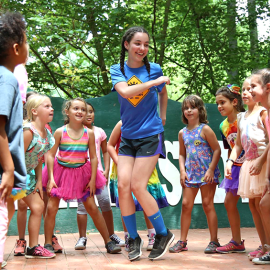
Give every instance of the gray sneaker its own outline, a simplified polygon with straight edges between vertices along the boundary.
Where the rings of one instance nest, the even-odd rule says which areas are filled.
[[[251,261],[255,264],[258,265],[270,265],[270,252],[267,253],[261,257],[259,258],[255,258]]]
[[[130,261],[132,261],[138,258],[142,255],[142,251],[141,251],[143,244],[143,240],[139,237],[141,236],[137,236],[135,239],[131,238],[128,239],[129,249],[129,251],[128,256]]]
[[[55,253],[53,246],[49,244],[45,244],[44,247],[46,249],[52,253]]]
[[[87,239],[86,237],[83,237],[79,238],[75,246],[75,250],[85,250],[86,248]]]

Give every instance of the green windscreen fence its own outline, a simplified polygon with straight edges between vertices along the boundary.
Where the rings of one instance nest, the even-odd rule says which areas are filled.
[[[181,120],[181,103],[169,99],[167,113],[167,121],[165,127],[165,143],[167,155],[167,159],[159,159],[157,166],[159,177],[165,191],[170,206],[162,209],[161,210],[167,227],[173,229],[180,228],[180,220],[182,196],[182,188],[180,184],[179,164],[178,160],[179,154],[178,131],[184,127],[184,125]],[[118,102],[117,93],[113,92],[105,97],[87,99],[93,106],[95,110],[95,118],[94,125],[103,128],[109,138],[111,132],[115,125],[120,119],[120,107]],[[56,221],[56,232],[65,233],[77,232],[76,213],[76,209],[77,203],[66,203],[61,201]],[[207,111],[208,115],[209,125],[215,132],[221,147],[222,153],[219,166],[222,176],[219,181],[221,182],[223,178],[224,165],[227,158],[227,150],[224,150],[219,130],[219,126],[223,119],[217,109],[217,106],[213,104],[206,104]],[[225,194],[224,190],[217,187],[216,193],[214,201],[218,219],[219,227],[229,227],[226,210],[223,203],[225,198]],[[200,192],[199,192],[195,200],[195,204],[192,213],[191,228],[207,228],[207,223],[205,215],[203,211]],[[52,97],[51,99],[55,111],[53,121],[50,125],[54,131],[63,124],[62,107],[64,99]],[[248,206],[248,202],[240,199],[238,203],[238,207],[241,218],[241,227],[249,227],[254,226],[251,214]],[[119,209],[112,205],[114,217],[115,231],[122,231],[121,216]],[[146,227],[142,212],[137,212],[137,223],[138,229],[145,229]],[[16,212],[10,226],[9,235],[17,235]],[[89,216],[88,231],[96,231],[95,226]],[[43,233],[43,227],[40,232]]]

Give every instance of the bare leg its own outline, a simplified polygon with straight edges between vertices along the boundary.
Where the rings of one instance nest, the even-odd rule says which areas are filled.
[[[102,210],[102,214],[106,224],[108,231],[110,236],[114,234],[114,226],[113,215],[112,210],[111,210],[104,212]]]
[[[207,184],[200,187],[202,198],[202,202],[203,208],[207,218],[207,221],[210,233],[210,241],[214,241],[214,242],[218,243],[217,233],[218,227],[218,222],[216,212],[214,206],[214,197],[216,188],[216,184]]]
[[[255,226],[261,242],[264,253],[266,251],[264,248],[264,244],[266,244],[266,239],[264,230],[262,222],[260,213],[258,212],[259,206],[259,204],[260,198],[256,198],[252,199],[249,199],[249,205],[252,215]]]
[[[261,216],[263,220],[264,227],[266,234],[266,240],[268,245],[270,245],[270,238],[269,240],[270,232],[270,193],[266,193],[263,198],[262,198],[260,202],[260,206]]]
[[[232,239],[239,244],[241,244],[241,240],[240,223],[240,217],[239,212],[237,207],[237,203],[238,201],[240,196],[234,196],[231,192],[227,192],[226,195],[224,204],[227,212],[228,218],[230,225],[232,233]]]
[[[26,204],[27,204],[31,211],[28,224],[29,240],[29,246],[32,247],[38,245],[38,240],[40,229],[41,220],[43,211],[44,211],[44,203],[40,196],[39,197],[39,193],[35,193],[35,194],[32,193],[23,199]]]
[[[103,239],[105,244],[106,244],[111,241],[109,237],[109,233],[103,217],[95,203],[93,196],[92,198],[88,197],[86,201],[84,203],[85,208],[91,217],[96,227],[100,233]]]
[[[81,238],[82,237],[86,237],[87,225],[87,215],[83,214],[77,214],[77,221],[79,233],[79,237]]]
[[[61,200],[55,197],[50,197],[48,201],[46,215],[44,224],[45,230],[45,244],[49,244],[52,245],[52,236],[54,231],[56,214],[57,214],[59,206],[60,201]]]
[[[147,227],[147,229],[153,229],[154,228],[151,222],[144,211],[143,212],[144,216],[146,225]]]
[[[147,184],[152,173],[157,163],[159,156],[160,155],[155,155],[157,156],[148,157],[136,158],[132,172],[131,185],[131,190],[134,194],[137,199],[148,217],[153,215],[159,211],[159,209],[156,201],[153,197],[148,191],[147,188]]]
[[[199,189],[197,188],[187,188],[187,187],[183,189],[183,199],[182,203],[181,220],[181,235],[180,240],[182,241],[186,241],[187,239],[187,235],[190,227],[191,219],[191,215],[194,203],[194,201]]]
[[[27,219],[27,205],[24,201],[23,199],[19,200],[18,199],[18,203],[17,220],[17,225],[19,237],[19,239],[25,239],[25,234]]]
[[[15,212],[14,200],[12,198],[8,198],[7,201],[8,218],[8,228],[10,223],[10,222]]]
[[[127,216],[131,215],[135,213],[135,207],[133,199],[131,192],[131,177],[134,164],[135,160],[133,157],[123,156],[118,156],[118,165],[117,167],[118,181],[119,203],[121,211],[122,216]]]
[[[127,229],[123,220],[122,216],[121,214],[121,218],[124,232],[127,232]]]

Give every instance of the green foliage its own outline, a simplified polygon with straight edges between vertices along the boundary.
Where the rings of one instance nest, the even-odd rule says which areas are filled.
[[[206,102],[213,102],[216,89],[229,83],[241,83],[244,79],[253,69],[269,66],[270,46],[269,31],[265,40],[251,40],[249,20],[247,14],[247,7],[242,7],[236,12],[235,0],[222,1],[218,0],[147,0],[143,0],[139,2],[134,0],[120,1],[98,0],[100,1],[80,0],[2,0],[0,8],[19,11],[24,15],[28,24],[28,40],[30,45],[31,61],[27,66],[29,74],[31,88],[50,94],[58,93],[61,97],[96,97],[108,94],[111,88],[111,81],[109,71],[110,66],[119,61],[121,35],[126,29],[134,25],[141,25],[148,29],[151,36],[151,49],[149,53],[150,60],[158,63],[162,66],[164,74],[171,78],[172,83],[168,88],[170,97],[175,100],[181,100],[184,95],[195,93],[201,96]],[[257,2],[257,16],[263,18],[269,16],[268,0],[261,0]],[[250,41],[255,44],[256,54],[251,55]]]

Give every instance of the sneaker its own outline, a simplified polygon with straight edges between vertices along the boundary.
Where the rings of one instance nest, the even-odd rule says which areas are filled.
[[[240,243],[242,244],[238,244],[233,240],[232,239],[229,243],[223,246],[216,248],[216,251],[219,253],[225,254],[230,253],[244,253],[246,252],[244,244],[244,240]]]
[[[54,253],[62,253],[62,248],[59,243],[58,240],[58,239],[54,234],[52,237],[52,246],[54,249]]]
[[[141,236],[137,236],[135,239],[131,238],[130,237],[128,241],[129,247],[129,252],[128,256],[130,261],[136,260],[138,258],[142,255],[142,251],[141,251],[143,244],[143,240],[139,237]]]
[[[45,248],[39,245],[38,245],[31,248],[28,247],[26,252],[25,257],[29,259],[32,258],[50,259],[55,257],[56,255],[53,253],[52,253]]]
[[[255,257],[256,259],[256,257],[258,253],[260,257],[263,256],[262,250],[262,246],[260,245],[256,250],[249,253],[248,256],[249,260],[252,261]]]
[[[153,248],[153,247],[155,240],[155,234],[153,233],[149,236],[150,235],[146,235],[148,236],[148,240],[150,240],[148,242],[147,251],[151,251]]]
[[[218,242],[210,241],[208,245],[204,251],[205,254],[212,254],[217,252],[216,249],[221,246],[220,245]]]
[[[85,250],[86,248],[87,239],[86,237],[83,237],[79,238],[75,246],[75,250]]]
[[[7,262],[6,261],[2,261],[1,269],[3,269],[7,264]]]
[[[117,246],[124,247],[125,245],[125,241],[120,238],[120,237],[115,234],[114,234],[110,236],[110,239],[115,242]]]
[[[117,246],[117,244],[113,241],[109,241],[111,242],[108,242],[105,246],[107,250],[107,253],[111,254],[115,254],[121,252],[121,247]]]
[[[155,237],[155,242],[153,246],[153,248],[148,257],[151,260],[159,259],[161,257],[165,254],[170,245],[174,240],[175,237],[173,233],[168,229],[167,230],[167,235],[165,236],[158,234]]]
[[[52,245],[50,244],[45,244],[44,247],[46,249],[50,252],[53,253],[55,253],[55,251]]]
[[[125,235],[125,251],[130,252],[129,243],[129,236],[127,235]]]
[[[188,251],[187,242],[188,241],[183,241],[179,240],[174,246],[169,249],[169,252],[172,253],[178,253],[182,251]]]
[[[14,251],[14,256],[23,256],[25,255],[26,245],[26,241],[24,240],[16,240],[16,245]]]
[[[269,264],[270,266],[270,252],[266,253],[264,253],[266,254],[259,258],[254,258],[252,261],[254,264],[261,265]]]

